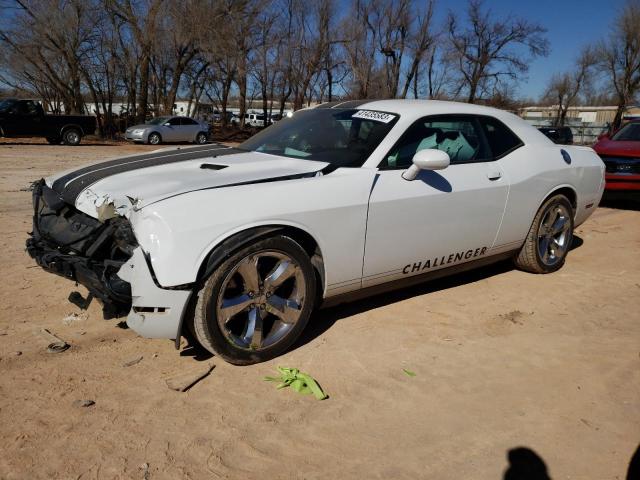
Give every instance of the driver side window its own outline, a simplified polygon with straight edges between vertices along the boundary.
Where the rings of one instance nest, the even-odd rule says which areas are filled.
[[[425,149],[437,149],[447,152],[452,164],[467,163],[485,161],[490,158],[484,137],[481,132],[477,119],[470,116],[440,115],[422,118],[409,127],[385,158],[379,168],[384,169],[404,169],[409,167],[412,163],[413,156],[419,151]]]

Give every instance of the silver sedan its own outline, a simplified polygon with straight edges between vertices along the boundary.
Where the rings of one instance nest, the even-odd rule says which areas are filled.
[[[202,144],[207,143],[209,127],[206,123],[195,120],[191,118],[177,116],[175,117],[158,117],[151,120],[144,124],[130,127],[126,130],[125,137],[129,141],[146,143],[157,145],[162,143],[181,142],[191,142]]]

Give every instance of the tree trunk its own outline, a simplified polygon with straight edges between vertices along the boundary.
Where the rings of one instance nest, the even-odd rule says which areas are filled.
[[[238,67],[238,82],[237,80],[239,91],[239,105],[240,127],[244,129],[245,123],[246,106],[247,92],[247,83],[246,56],[243,52]]]
[[[140,123],[144,123],[148,114],[148,88],[149,84],[150,56],[148,51],[143,51],[140,67],[140,84],[139,107],[138,115],[137,119]]]
[[[620,127],[621,124],[626,102],[625,103],[624,99],[619,99],[618,105],[617,107],[615,116],[612,124],[611,129],[612,132],[616,130]]]

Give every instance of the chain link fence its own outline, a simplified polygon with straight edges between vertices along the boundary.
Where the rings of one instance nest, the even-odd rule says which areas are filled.
[[[596,143],[598,136],[609,131],[610,127],[608,123],[601,124],[589,123],[581,123],[567,122],[564,126],[571,128],[573,136],[574,144],[581,145],[586,145],[590,146]],[[531,124],[537,128],[544,127],[550,127],[554,126],[552,122],[539,121]]]

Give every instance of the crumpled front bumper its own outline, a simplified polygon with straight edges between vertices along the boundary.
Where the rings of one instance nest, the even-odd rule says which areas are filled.
[[[151,272],[142,249],[139,247],[134,250],[132,257],[122,266],[117,275],[131,285],[132,307],[127,317],[127,325],[140,335],[149,338],[164,338],[175,339],[177,335],[191,295],[191,290],[173,289],[166,289],[158,286]]]
[[[130,286],[116,275],[118,264],[111,265],[106,262],[93,262],[89,258],[77,255],[63,253],[37,238],[33,237],[28,239],[26,245],[28,254],[35,260],[38,265],[47,271],[56,274],[85,286],[91,295],[99,300],[103,306],[103,314],[106,319],[118,317],[125,313],[130,308],[131,300]]]
[[[120,217],[101,222],[64,203],[59,194],[40,181],[34,187],[33,201],[34,205],[33,230],[26,242],[27,253],[45,270],[84,285],[92,296],[101,302],[105,319],[127,315],[127,324],[139,334],[146,337],[174,339],[178,336],[182,318],[191,295],[191,285],[172,288],[162,288],[157,282],[146,256],[137,242],[127,219]]]

